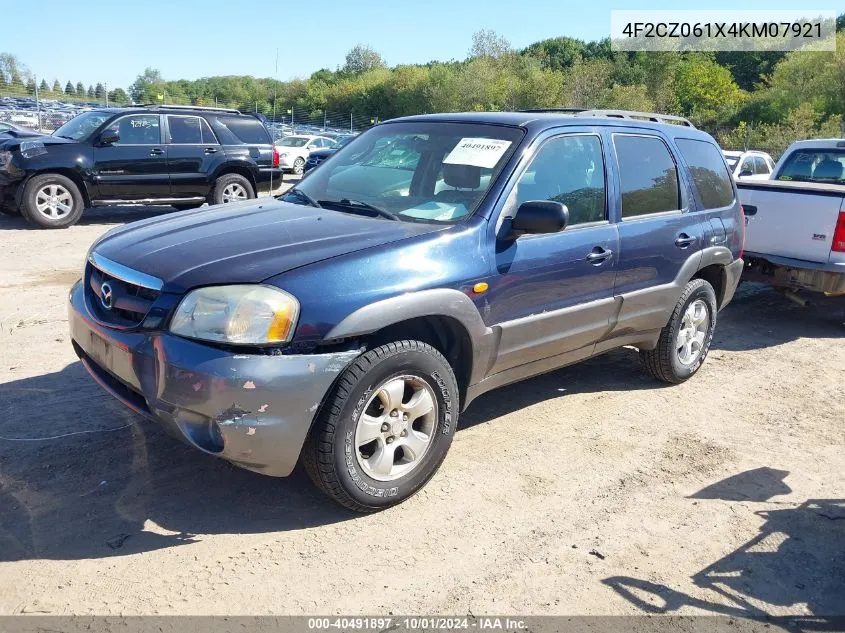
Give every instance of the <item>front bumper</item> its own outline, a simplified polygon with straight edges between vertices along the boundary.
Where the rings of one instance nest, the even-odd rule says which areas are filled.
[[[303,157],[296,155],[291,155],[284,157],[280,157],[280,167],[283,169],[293,169],[295,161],[299,159],[308,160]]]
[[[287,476],[294,468],[313,419],[335,379],[357,355],[356,351],[309,355],[280,355],[235,354],[160,331],[119,330],[100,325],[89,310],[83,284],[78,282],[71,290],[69,300],[69,322],[74,349],[88,371],[100,385],[129,408],[162,425],[173,435],[202,451],[227,460],[238,466],[270,476]]]

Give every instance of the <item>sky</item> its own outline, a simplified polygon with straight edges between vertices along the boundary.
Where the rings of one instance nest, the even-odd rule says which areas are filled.
[[[678,1],[629,2],[598,0],[578,3],[564,0],[381,0],[292,2],[260,0],[235,3],[230,0],[147,0],[131,4],[102,0],[83,0],[75,2],[8,0],[0,11],[4,25],[0,51],[15,54],[39,79],[108,84],[109,89],[129,86],[146,67],[158,68],[167,80],[234,74],[287,79],[308,77],[315,70],[342,66],[346,52],[359,42],[371,46],[391,65],[466,58],[474,31],[489,28],[506,37],[517,50],[542,39],[566,35],[590,41],[609,36],[611,9],[684,9]],[[797,9],[801,4],[779,0],[732,1],[708,0],[707,9]],[[841,10],[841,0],[833,2],[813,3],[815,9]],[[49,16],[50,28],[45,28],[45,16]],[[280,60],[276,73],[276,51]]]

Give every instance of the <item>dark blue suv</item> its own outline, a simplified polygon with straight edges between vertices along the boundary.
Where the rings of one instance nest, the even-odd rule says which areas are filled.
[[[273,476],[287,476],[300,458],[318,487],[347,508],[370,512],[400,502],[422,487],[445,458],[461,413],[480,393],[627,345],[638,347],[645,369],[658,380],[678,384],[694,374],[707,356],[719,310],[731,300],[742,270],[743,216],[732,179],[714,139],[680,119],[641,113],[587,111],[578,113],[468,113],[409,117],[381,124],[352,141],[280,198],[233,203],[173,216],[152,218],[112,230],[91,247],[84,275],[70,293],[70,324],[74,348],[94,378],[128,407],[158,422],[194,447],[248,469]]]

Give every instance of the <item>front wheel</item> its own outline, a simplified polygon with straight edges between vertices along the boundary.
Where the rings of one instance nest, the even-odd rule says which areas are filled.
[[[358,358],[344,372],[328,398],[303,448],[303,466],[318,488],[343,507],[360,512],[372,512],[400,503],[422,488],[438,469],[448,451],[457,424],[459,405],[457,384],[452,369],[444,357],[430,345],[417,341],[405,340],[387,344],[369,351]]]
[[[715,292],[711,284],[702,279],[693,279],[686,286],[673,311],[668,323],[661,331],[657,346],[652,350],[640,350],[640,357],[647,372],[655,378],[668,383],[677,384],[685,381],[698,371],[709,351],[716,323],[717,307]]]
[[[55,174],[42,174],[31,178],[24,188],[21,205],[21,213],[29,222],[43,228],[66,228],[76,223],[82,215],[84,208],[84,199],[79,189],[73,181],[63,175]]]

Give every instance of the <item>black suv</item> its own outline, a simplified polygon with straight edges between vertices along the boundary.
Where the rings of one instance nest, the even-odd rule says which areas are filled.
[[[269,133],[259,118],[230,109],[170,106],[144,106],[127,108],[103,108],[82,113],[48,136],[26,136],[8,132],[0,136],[0,210],[7,214],[21,214],[30,222],[42,228],[64,228],[76,223],[86,207],[119,204],[154,204],[171,205],[180,210],[198,207],[204,203],[219,204],[254,198],[258,195],[267,194],[282,180],[279,158]]]

